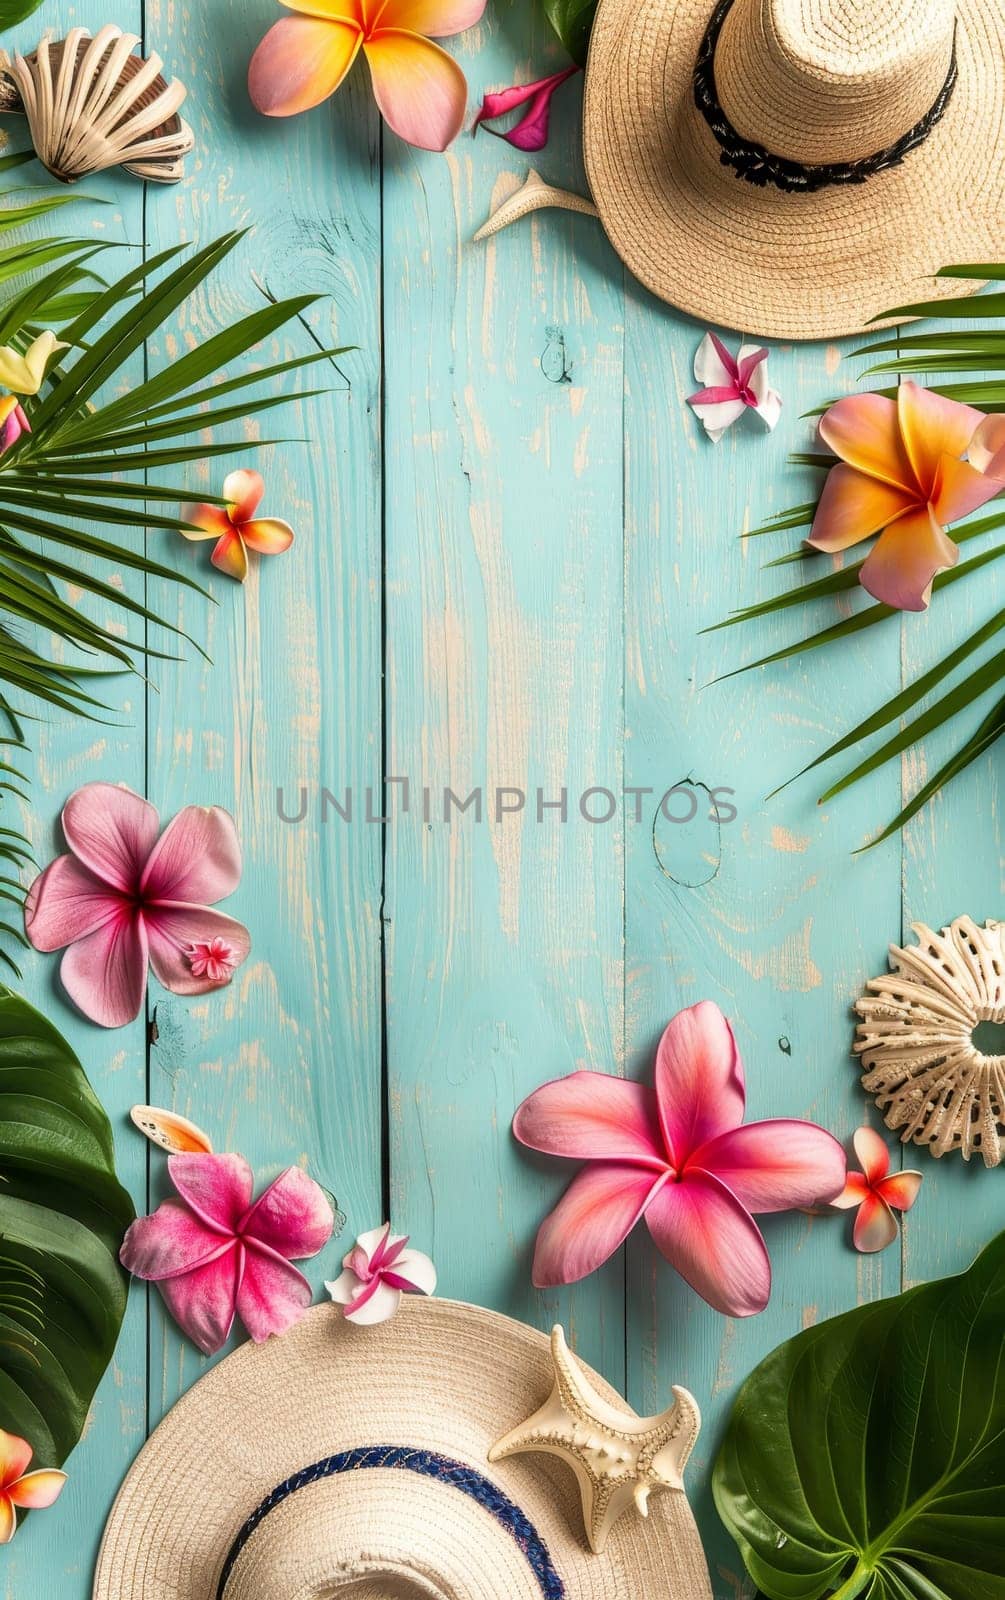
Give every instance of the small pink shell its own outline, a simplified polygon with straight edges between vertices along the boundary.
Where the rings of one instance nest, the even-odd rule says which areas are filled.
[[[169,1154],[196,1153],[212,1153],[212,1145],[208,1136],[196,1125],[184,1117],[167,1110],[145,1105],[137,1105],[130,1110],[130,1117],[135,1127],[154,1144]]]

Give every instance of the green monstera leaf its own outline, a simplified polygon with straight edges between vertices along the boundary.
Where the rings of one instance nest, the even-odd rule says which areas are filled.
[[[854,1600],[1002,1600],[1005,1595],[1005,1232],[987,1247],[968,1271],[831,1319],[781,1345],[749,1377],[740,1391],[714,1471],[713,1486],[717,1508],[741,1550],[748,1572],[768,1600]]]
[[[572,57],[581,67],[586,65],[590,37],[597,7],[598,0],[542,0],[544,12],[553,29]]]
[[[0,986],[0,1426],[29,1440],[41,1465],[60,1465],[80,1438],[95,1389],[111,1359],[125,1310],[128,1281],[118,1262],[119,1246],[134,1213],[130,1198],[116,1179],[111,1126],[76,1057],[58,1031],[21,997]]]

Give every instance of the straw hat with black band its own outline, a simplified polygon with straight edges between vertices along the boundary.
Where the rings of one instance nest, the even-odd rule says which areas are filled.
[[[591,191],[606,231],[630,270],[658,296],[704,320],[782,339],[833,337],[860,330],[882,311],[920,299],[967,294],[978,286],[973,279],[930,279],[946,264],[1002,259],[1005,232],[1005,0],[600,0],[591,42],[585,94],[585,155]]]
[[[333,1305],[317,1307],[294,1329],[261,1345],[246,1345],[211,1370],[170,1412],[137,1458],[111,1511],[98,1563],[93,1600],[657,1600],[712,1600],[707,1571],[689,1505],[681,1489],[654,1494],[646,1519],[627,1513],[614,1525],[601,1556],[588,1548],[574,1473],[550,1456],[521,1454],[489,1465],[490,1446],[545,1402],[555,1375],[545,1336],[500,1315],[454,1301],[407,1299],[393,1320],[373,1328],[354,1328]],[[605,1382],[583,1369],[603,1398],[618,1400]]]

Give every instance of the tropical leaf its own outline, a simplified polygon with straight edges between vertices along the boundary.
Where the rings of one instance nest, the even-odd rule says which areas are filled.
[[[40,4],[42,0],[0,0],[0,28],[5,29],[12,27],[31,16]]]
[[[896,308],[883,316],[960,317],[980,326],[946,329],[938,325],[885,335],[863,346],[859,355],[884,357],[866,373],[975,372],[985,376],[967,383],[940,382],[930,385],[939,393],[986,411],[1005,410],[1005,290],[961,301],[934,299]],[[1002,614],[994,615],[930,668],[804,767],[803,774],[863,743],[900,718],[932,690],[947,689],[940,700],[871,752],[823,791],[820,801],[828,800],[969,708],[980,697],[1005,683],[1005,651],[1000,651],[971,667],[967,679],[953,688],[946,685],[953,672],[992,639],[1002,626]],[[870,844],[876,844],[896,833],[923,804],[995,742],[1005,727],[996,707]],[[712,631],[831,597],[856,588],[861,559],[821,578],[811,577],[794,588],[743,608],[706,631]],[[876,603],[728,673],[722,677],[778,662],[861,632],[900,613]],[[755,538],[810,526],[814,516],[815,501],[784,510],[752,532]],[[936,577],[933,587],[936,592],[997,561],[1005,552],[1005,545],[994,545]],[[959,546],[1005,526],[1005,509],[955,524],[950,533]],[[978,263],[943,268],[939,276],[1005,282],[1005,264]],[[794,562],[815,564],[814,553],[805,549],[786,553],[765,564],[769,568]],[[822,468],[832,465],[832,457],[802,452],[791,459],[801,465]],[[895,388],[876,391],[893,396]]]
[[[542,0],[543,10],[551,26],[574,60],[581,66],[586,66],[590,36],[599,0]]]
[[[769,1600],[988,1600],[1005,1600],[1005,1364],[1002,1359],[1002,1329],[1005,1324],[1005,1232],[960,1276],[933,1282],[831,1319],[788,1340],[759,1365],[740,1390],[712,1476],[717,1509],[739,1547],[749,1575]]]
[[[336,359],[343,349],[318,349],[286,361],[255,364],[251,351],[305,314],[317,297],[302,295],[268,303],[209,336],[194,349],[129,389],[123,381],[124,368],[240,243],[244,235],[233,231],[192,252],[181,246],[162,251],[107,283],[94,272],[94,259],[112,248],[104,242],[49,236],[0,248],[0,342],[24,349],[42,327],[57,327],[66,346],[38,398],[24,402],[32,428],[0,457],[0,709],[17,731],[18,750],[25,749],[21,726],[34,702],[67,715],[101,719],[107,708],[85,683],[112,670],[142,671],[140,657],[163,656],[146,639],[150,627],[160,627],[193,644],[168,617],[107,581],[112,571],[127,567],[148,578],[205,593],[197,582],[145,554],[144,530],[181,528],[183,503],[194,496],[184,482],[187,464],[267,449],[273,440],[233,444],[207,438],[210,431],[324,391],[279,392],[275,380]],[[0,194],[0,236],[43,218],[74,197],[19,188]],[[70,583],[112,610],[114,625],[93,623],[59,587]],[[17,876],[18,862],[28,860],[27,841],[14,829],[0,831],[0,864]],[[171,486],[149,486],[146,475],[166,470],[179,480]],[[121,632],[119,621],[131,617],[141,624],[136,641]],[[0,173],[20,165],[28,153],[0,160]],[[0,958],[17,970],[1,941],[9,926],[0,921]],[[57,658],[48,645],[53,636],[62,642]],[[19,790],[27,781],[19,766],[14,769]]]
[[[5,1427],[29,1440],[41,1465],[61,1465],[80,1437],[96,1387],[113,1354],[126,1305],[127,1281],[117,1259],[122,1237],[134,1214],[131,1200],[116,1178],[111,1127],[75,1056],[57,1030],[23,999],[0,987],[0,1301],[0,1401]]]

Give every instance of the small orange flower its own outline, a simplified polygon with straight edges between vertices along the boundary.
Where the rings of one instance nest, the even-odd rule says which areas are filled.
[[[922,1174],[911,1169],[890,1173],[890,1157],[886,1144],[879,1134],[867,1126],[861,1126],[853,1135],[853,1147],[862,1167],[862,1172],[848,1170],[845,1189],[830,1205],[843,1210],[857,1210],[853,1233],[854,1248],[863,1253],[873,1253],[884,1249],[896,1239],[899,1230],[894,1212],[905,1212],[913,1206],[922,1182]]]
[[[224,507],[198,503],[185,509],[185,519],[191,526],[179,530],[187,540],[198,541],[213,538],[216,542],[211,557],[212,565],[243,583],[248,571],[247,553],[249,549],[261,555],[273,555],[285,552],[294,542],[294,532],[287,522],[277,519],[255,518],[254,514],[264,494],[264,481],[256,471],[238,470],[228,474],[222,490],[228,505]]]
[[[905,381],[900,385],[896,401],[875,392],[843,398],[820,418],[819,437],[840,459],[828,474],[808,542],[821,551],[840,552],[879,532],[880,537],[862,565],[859,582],[876,599],[894,608],[916,611],[927,609],[934,575],[956,564],[959,549],[943,530],[1005,490],[1005,421]]]
[[[51,1506],[59,1496],[66,1481],[66,1474],[56,1469],[38,1469],[31,1472],[27,1471],[33,1456],[32,1448],[22,1437],[0,1430],[0,1544],[7,1544],[12,1540],[17,1528],[16,1508],[39,1509]]]

